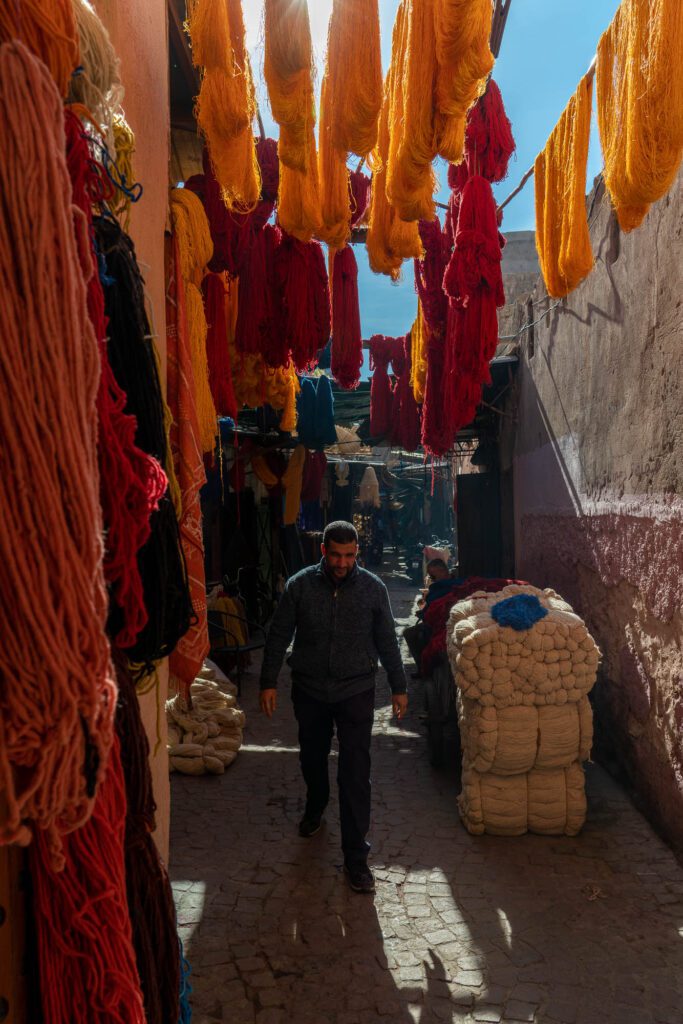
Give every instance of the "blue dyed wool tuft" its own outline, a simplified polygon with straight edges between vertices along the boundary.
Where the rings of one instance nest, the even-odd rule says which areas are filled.
[[[500,601],[491,607],[491,615],[500,626],[508,626],[518,631],[531,629],[534,624],[546,616],[548,612],[541,604],[537,596],[526,594],[520,594]]]

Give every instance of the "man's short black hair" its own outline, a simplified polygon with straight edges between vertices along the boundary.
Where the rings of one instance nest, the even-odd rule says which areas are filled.
[[[326,526],[323,535],[323,544],[327,547],[331,541],[338,544],[343,544],[358,543],[358,535],[356,530],[352,523],[345,521],[334,521]]]
[[[428,561],[426,568],[428,569],[433,567],[440,566],[447,570],[448,570],[448,566],[446,562],[442,558],[436,557]]]

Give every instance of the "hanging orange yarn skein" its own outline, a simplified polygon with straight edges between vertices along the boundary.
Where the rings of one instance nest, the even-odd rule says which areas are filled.
[[[590,272],[594,264],[585,205],[586,174],[592,104],[592,81],[584,77],[552,132],[543,151],[536,158],[534,170],[536,218],[536,242],[542,274],[549,294],[556,297],[564,297],[575,288]]]
[[[419,404],[423,403],[425,391],[428,364],[427,360],[429,339],[428,329],[425,320],[421,303],[418,299],[418,308],[417,315],[410,332],[411,348],[411,371],[410,382],[412,386],[415,401]]]
[[[483,91],[495,61],[489,45],[493,10],[492,0],[434,0],[436,57],[438,66],[435,97],[436,105],[437,148],[440,155],[451,162],[459,164],[463,155],[467,111]]]
[[[75,16],[71,0],[23,0],[12,2],[0,3],[0,44],[17,38],[47,66],[63,98],[67,95],[72,73],[79,63],[79,43]]]
[[[264,72],[273,116],[280,127],[278,150],[280,162],[280,179],[278,201],[278,221],[286,231],[305,243],[318,232],[321,222],[318,171],[314,132],[315,112],[312,73],[312,48],[307,0],[265,0],[264,9],[265,39]]]
[[[328,32],[327,73],[330,79],[330,121],[333,145],[342,153],[352,153],[364,157],[374,149],[377,141],[378,122],[383,93],[378,0],[333,0]]]
[[[596,92],[598,123],[604,159],[604,178],[622,230],[627,232],[640,225],[650,205],[666,194],[675,179],[683,152],[683,78],[678,62],[683,51],[683,6],[678,0],[623,0],[613,20],[598,43],[596,73]]]
[[[349,175],[346,163],[346,153],[338,150],[334,143],[332,133],[332,112],[329,100],[333,84],[330,79],[329,64],[322,82],[321,95],[319,144],[318,156],[321,202],[321,225],[318,236],[333,249],[342,249],[350,237],[351,207],[349,189]]]
[[[256,110],[254,83],[246,45],[241,0],[194,0],[189,7],[187,24],[192,41],[193,63],[204,68],[200,92],[195,103],[197,120],[206,140],[210,158],[226,204],[230,209],[249,210],[259,201],[261,189],[260,174],[251,126]]]

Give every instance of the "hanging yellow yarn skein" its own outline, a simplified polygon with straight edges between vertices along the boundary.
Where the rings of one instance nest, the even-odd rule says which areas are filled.
[[[312,73],[312,49],[307,0],[265,0],[264,11],[265,39],[264,70],[273,117],[280,126],[278,153],[280,160],[280,177],[278,203],[278,219],[283,229],[306,243],[320,230],[321,222],[318,168],[314,134],[315,112]]]
[[[383,93],[378,0],[333,0],[328,32],[327,73],[331,82],[329,99],[332,140],[336,149],[345,154],[350,152],[364,158],[373,150],[377,142],[378,122]]]
[[[536,222],[536,243],[542,274],[549,294],[555,297],[567,296],[587,275],[594,265],[585,205],[586,172],[588,153],[592,104],[592,82],[584,77],[552,132],[543,151],[537,156],[534,167]]]
[[[120,180],[129,186],[133,184],[135,180],[132,157],[135,151],[135,137],[122,112],[114,115],[112,123],[116,166]],[[130,221],[131,199],[124,192],[118,191],[110,202],[111,210],[120,220],[124,231],[128,232]]]
[[[322,83],[321,94],[320,123],[318,159],[321,203],[321,225],[318,236],[333,249],[343,249],[350,237],[350,223],[351,211],[349,189],[349,177],[346,162],[346,154],[338,150],[333,142],[332,132],[330,95],[332,84],[330,80],[329,62]]]
[[[389,201],[395,208],[399,217],[404,221],[433,220],[435,213],[434,193],[437,184],[431,164],[436,155],[434,119],[434,90],[437,67],[436,60],[434,26],[434,0],[410,0],[407,6],[400,50],[397,56],[396,78],[390,115],[390,129],[391,137],[388,161],[386,189]]]
[[[209,374],[206,348],[207,326],[202,297],[199,287],[213,253],[213,247],[207,218],[201,201],[197,195],[187,189],[173,189],[170,196],[170,205],[174,231],[177,240],[181,275],[184,283],[186,314],[194,381],[194,392],[198,421],[200,446],[203,452],[213,452],[217,430],[217,415],[209,383]]]
[[[369,161],[373,172],[368,233],[366,243],[371,268],[374,272],[390,275],[394,281],[399,278],[403,259],[419,257],[422,251],[417,222],[407,222],[400,220],[387,198],[386,187],[387,168],[391,139],[392,110],[396,111],[395,91],[401,89],[398,68],[402,66],[401,57],[405,45],[406,11],[408,0],[402,0],[397,12],[392,35],[392,60],[385,80],[384,95],[378,130],[378,144]]]
[[[419,404],[423,403],[425,391],[427,372],[427,359],[428,337],[427,328],[421,304],[418,299],[418,309],[416,318],[411,329],[411,383],[415,400]]]
[[[596,72],[596,94],[599,131],[604,158],[604,178],[622,230],[627,232],[640,225],[650,205],[667,193],[676,176],[683,152],[683,76],[680,70],[680,58],[683,51],[683,6],[679,0],[623,0],[614,18],[598,44]]]
[[[230,209],[247,210],[254,207],[260,196],[261,180],[251,125],[256,112],[255,92],[250,63],[245,43],[245,29],[240,0],[193,0],[188,13],[188,24],[193,46],[193,60],[197,66],[204,66],[204,72],[195,110],[198,123],[205,137],[212,164],[226,204]]]
[[[436,110],[437,146],[439,154],[451,162],[459,163],[463,156],[466,114],[468,110],[484,90],[487,78],[495,63],[489,46],[493,9],[491,0],[434,0],[436,58],[438,67],[436,79]]]

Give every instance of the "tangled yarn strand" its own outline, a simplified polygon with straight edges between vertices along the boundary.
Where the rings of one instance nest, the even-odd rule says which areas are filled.
[[[623,0],[614,18],[598,44],[596,71],[596,92],[598,123],[605,164],[604,177],[622,230],[630,231],[641,223],[650,205],[666,194],[676,176],[683,152],[683,80],[678,62],[683,51],[683,6],[676,0]]]
[[[592,82],[584,78],[553,130],[542,153],[536,158],[534,174],[536,210],[536,240],[541,268],[549,294],[558,297],[564,296],[574,289],[592,269],[593,261],[585,204],[586,171],[590,133]]]
[[[3,631],[0,649],[0,787],[8,808],[0,827],[0,842],[29,842],[28,820],[46,831],[54,866],[63,865],[60,834],[84,823],[91,812],[97,782],[104,773],[112,740],[115,691],[104,627],[108,606],[103,577],[102,527],[99,494],[96,403],[99,369],[97,341],[87,312],[85,279],[93,270],[86,244],[80,253],[76,243],[70,183],[65,157],[64,113],[61,98],[46,66],[18,41],[0,46],[0,121],[3,125],[0,172],[4,195],[13,198],[0,207],[0,279],[4,282],[0,307],[0,392],[13,398],[0,404],[0,614],[12,628]],[[82,216],[75,219],[80,230],[87,229]],[[40,224],[51,226],[48,233],[35,229]]]

